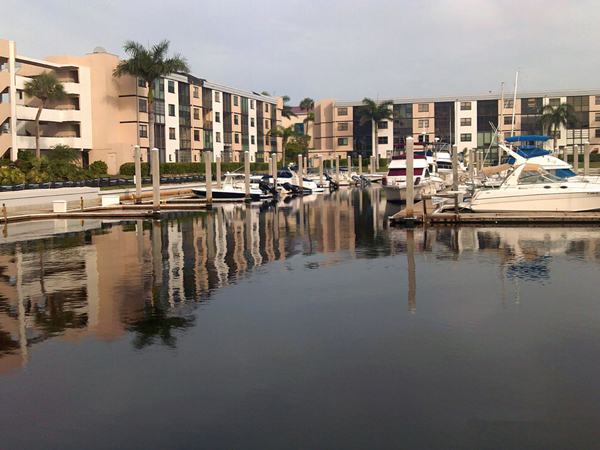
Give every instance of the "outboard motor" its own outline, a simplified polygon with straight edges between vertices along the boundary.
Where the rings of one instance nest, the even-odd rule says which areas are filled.
[[[259,183],[259,188],[263,193],[267,194],[271,194],[274,196],[278,195],[277,194],[277,189],[270,183],[266,181],[262,180]]]
[[[290,192],[294,194],[299,194],[300,192],[300,191],[299,187],[292,185],[288,182],[284,183],[282,185],[286,190],[286,191]]]

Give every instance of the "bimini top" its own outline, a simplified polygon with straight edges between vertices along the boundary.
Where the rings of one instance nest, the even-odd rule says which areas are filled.
[[[507,137],[504,139],[508,142],[525,142],[532,141],[545,142],[549,140],[550,138],[549,136],[539,135],[523,135],[519,136],[515,136]]]

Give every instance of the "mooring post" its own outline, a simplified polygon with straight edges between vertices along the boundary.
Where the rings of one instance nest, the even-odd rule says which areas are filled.
[[[249,151],[246,150],[244,153],[245,173],[245,199],[246,203],[251,201],[250,192],[250,155]]]
[[[277,157],[275,153],[273,155],[274,164],[273,165],[273,185],[276,190],[277,188]]]
[[[136,197],[134,203],[141,203],[142,174],[141,171],[141,155],[140,146],[136,145],[134,148],[134,155],[135,175]]]
[[[474,150],[475,149],[471,148],[468,150],[469,154],[468,159],[468,164],[469,178],[473,184],[474,180]]]
[[[160,212],[160,171],[159,156],[159,152],[158,148],[152,148],[151,153],[152,178],[153,190],[153,212]]]
[[[322,155],[318,155],[319,161],[319,184],[322,188],[323,186],[323,157]]]
[[[579,157],[578,159],[579,153],[579,147],[578,145],[574,145],[573,150],[573,168],[576,174],[577,172],[578,174],[579,166]]]
[[[362,155],[359,155],[358,158],[359,162],[358,169],[358,176],[360,177],[362,174]]]
[[[212,193],[212,155],[211,151],[204,151],[205,170],[205,174],[206,182],[205,186],[206,192],[206,203],[207,209],[212,209],[212,200],[213,202]]]
[[[340,156],[338,155],[336,155],[335,163],[336,165],[336,183],[338,183],[338,186],[340,181],[339,174],[339,170]]]
[[[302,194],[303,192],[303,157],[302,155],[298,155],[298,171],[299,183],[299,187]]]
[[[8,218],[6,204],[4,203],[3,202],[2,211],[5,223],[8,223]]]
[[[80,211],[83,212],[84,210],[84,203],[83,196],[81,196],[80,199]]]
[[[563,149],[563,158],[564,162],[568,162],[568,148],[566,145]]]
[[[406,139],[406,207],[405,220],[410,226],[414,220],[414,140],[411,136]]]
[[[585,141],[584,146],[584,176],[589,176],[590,162],[590,143]]]
[[[220,156],[216,156],[216,187],[217,189],[221,189],[221,158]]]

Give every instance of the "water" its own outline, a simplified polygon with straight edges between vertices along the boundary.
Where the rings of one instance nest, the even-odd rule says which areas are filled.
[[[155,449],[174,448],[246,449],[354,449],[377,448],[443,449],[597,449],[600,444],[600,389],[598,279],[600,232],[599,228],[439,228],[410,231],[389,227],[383,216],[392,213],[377,189],[342,191],[249,210],[240,205],[226,205],[211,214],[175,215],[161,222],[50,221],[9,226],[0,243],[0,434],[3,449]]]

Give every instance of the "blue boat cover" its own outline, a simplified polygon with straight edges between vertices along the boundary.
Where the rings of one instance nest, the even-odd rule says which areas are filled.
[[[549,136],[537,135],[521,135],[523,136],[518,136],[506,137],[506,141],[509,142],[518,142],[533,141],[544,142],[548,141],[550,137]]]
[[[561,178],[567,178],[571,177],[576,176],[576,173],[569,169],[557,169],[556,172],[556,176],[560,177]]]

